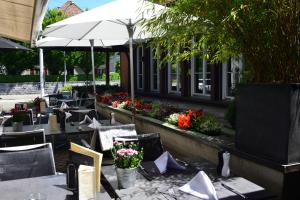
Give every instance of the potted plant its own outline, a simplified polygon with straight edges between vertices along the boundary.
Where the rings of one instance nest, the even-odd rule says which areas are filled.
[[[117,177],[118,181],[119,188],[128,188],[134,186],[136,178],[137,169],[140,165],[141,162],[143,158],[143,152],[142,148],[140,151],[138,144],[127,144],[116,142],[114,142],[114,145],[111,151],[112,152],[112,156],[114,160],[114,164],[116,168]]]
[[[13,130],[14,132],[18,132],[22,131],[23,123],[26,117],[27,111],[27,109],[21,111],[17,110],[14,107],[12,110],[11,108],[12,120],[12,124]]]

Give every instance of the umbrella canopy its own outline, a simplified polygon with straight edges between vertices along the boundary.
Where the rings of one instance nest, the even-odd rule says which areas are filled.
[[[64,46],[67,50],[67,48],[86,47],[90,47],[91,45],[89,40],[80,40],[65,38],[50,37],[46,37],[41,39],[36,42],[36,47],[41,48],[60,48],[58,47],[64,48]],[[94,47],[107,48],[114,46],[125,45],[127,42],[127,40],[95,40],[94,43]]]
[[[0,49],[5,50],[30,50],[30,49],[23,46],[19,44],[6,39],[0,37]]]
[[[112,2],[77,15],[48,26],[42,35],[46,36],[66,38],[82,40],[90,40],[91,50],[93,52],[94,44],[94,40],[129,40],[129,46],[130,56],[129,55],[130,66],[131,99],[134,100],[134,81],[133,58],[133,38],[138,38],[143,39],[151,37],[151,34],[147,33],[140,24],[141,21],[153,18],[160,14],[166,7],[143,0],[117,0]],[[94,83],[94,92],[96,95],[95,87]],[[92,59],[92,66],[94,70],[93,61]],[[93,59],[93,53],[91,58]]]
[[[43,35],[48,36],[66,38],[82,40],[82,39],[107,40],[129,40],[128,26],[134,26],[133,38],[148,38],[152,36],[148,33],[145,33],[139,23],[143,19],[149,19],[154,17],[166,7],[143,0],[116,0],[88,11],[82,13],[53,24],[49,25],[43,33]]]

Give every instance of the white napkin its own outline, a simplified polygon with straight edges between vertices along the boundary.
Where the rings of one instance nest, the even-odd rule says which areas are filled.
[[[62,102],[60,109],[66,109],[70,107],[64,102]]]
[[[72,116],[73,115],[69,112],[65,112],[66,118],[65,117],[66,120]]]
[[[204,171],[200,171],[196,176],[191,179],[188,183],[178,189],[180,190],[205,200],[218,200],[215,189],[210,179],[206,174]]]
[[[168,151],[166,151],[159,157],[154,161],[155,164],[159,170],[161,174],[165,173],[169,167],[169,169],[185,170],[186,168],[186,167],[179,164]]]
[[[93,118],[92,123],[89,125],[87,126],[95,130],[100,130],[98,129],[102,126],[101,125],[95,118]]]
[[[96,193],[96,184],[95,167],[83,165],[80,165],[78,171],[78,180],[79,194],[79,198],[80,200],[84,200],[95,199]]]
[[[80,121],[79,125],[80,123],[80,125],[90,123],[92,123],[92,121],[88,115],[85,115],[84,120]]]

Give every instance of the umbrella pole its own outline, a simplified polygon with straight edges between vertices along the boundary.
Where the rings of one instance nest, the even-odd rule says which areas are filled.
[[[44,89],[44,62],[43,53],[43,49],[41,48],[39,49],[39,53],[40,69],[40,83],[41,93],[41,97],[44,97],[45,96]]]
[[[92,39],[90,40],[91,48],[91,54],[92,68],[93,84],[94,99],[94,103],[96,114],[97,120],[98,118],[97,110],[96,108],[97,104],[96,91],[95,73],[94,58],[94,40]]]
[[[133,105],[133,109],[132,122],[133,124],[135,121],[135,117],[136,111],[134,101],[134,95],[135,97],[134,88],[134,76],[133,59],[133,34],[134,32],[132,23],[131,25],[131,20],[129,20],[129,26],[128,24],[127,28],[129,35],[129,43],[130,61],[130,76],[131,94],[131,101]]]
[[[64,50],[64,85],[66,85],[67,79],[67,75],[66,62],[66,53]]]

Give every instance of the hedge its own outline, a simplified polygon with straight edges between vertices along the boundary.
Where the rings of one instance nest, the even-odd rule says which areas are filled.
[[[0,75],[0,83],[12,83],[31,82],[39,82],[40,80],[40,76],[38,75]],[[92,79],[92,75],[88,75],[88,79],[86,76],[87,75],[68,75],[66,80],[71,82],[74,81],[84,81],[88,80],[91,81]],[[63,82],[64,80],[64,75],[47,75],[49,76],[45,76],[46,82]],[[110,75],[110,80],[119,80],[120,78],[119,74],[114,72],[111,72]],[[105,76],[101,76],[103,77],[96,77],[96,80],[105,80]]]

